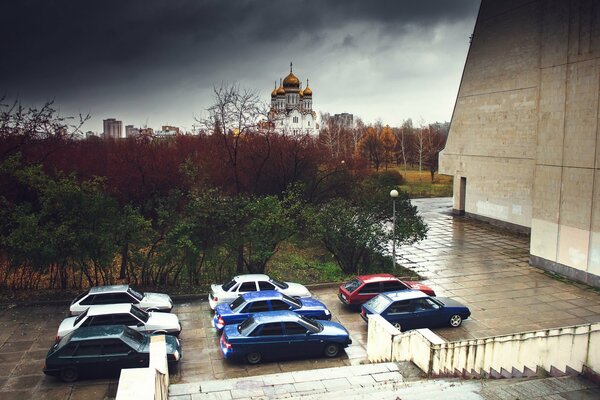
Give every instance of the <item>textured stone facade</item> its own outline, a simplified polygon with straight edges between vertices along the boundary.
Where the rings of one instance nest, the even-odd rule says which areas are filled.
[[[598,124],[600,101],[600,0],[512,0],[503,2],[483,0],[481,6],[456,103],[447,145],[440,157],[440,172],[454,175],[454,207],[457,211],[531,232],[530,261],[536,265],[600,287],[600,139]]]

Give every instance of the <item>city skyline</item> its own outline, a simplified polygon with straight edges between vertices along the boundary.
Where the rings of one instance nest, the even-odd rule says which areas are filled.
[[[468,0],[452,2],[438,1],[301,1],[297,2],[243,1],[234,3],[183,1],[176,5],[151,0],[140,7],[135,2],[113,1],[62,4],[56,1],[33,0],[23,4],[14,2],[0,6],[0,33],[5,39],[0,46],[9,63],[0,64],[0,97],[5,96],[5,103],[19,99],[25,106],[38,106],[51,99],[64,117],[90,113],[92,118],[82,129],[101,132],[103,119],[115,118],[125,125],[144,126],[174,125],[191,131],[196,118],[202,118],[212,102],[212,88],[225,82],[256,91],[265,103],[269,103],[274,77],[284,78],[289,72],[289,63],[293,62],[295,74],[302,80],[310,79],[315,111],[333,114],[351,113],[369,123],[379,120],[394,126],[411,117],[416,124],[450,120],[480,1]]]

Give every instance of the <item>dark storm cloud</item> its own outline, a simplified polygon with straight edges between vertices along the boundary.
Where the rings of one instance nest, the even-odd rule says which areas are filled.
[[[216,70],[231,72],[238,66],[244,65],[243,71],[232,79],[255,76],[271,62],[276,52],[288,61],[292,43],[296,51],[330,52],[336,47],[350,49],[358,47],[361,35],[368,31],[380,36],[397,35],[412,29],[427,31],[433,27],[472,18],[478,0],[426,0],[404,1],[349,0],[259,1],[187,0],[153,0],[133,1],[119,0],[87,1],[65,0],[5,0],[0,6],[0,96],[4,93],[36,101],[57,97],[69,102],[85,98],[91,108],[103,98],[175,85],[179,79],[220,78],[210,75]],[[332,32],[342,32],[336,46],[331,40]],[[213,81],[198,85],[211,86]]]

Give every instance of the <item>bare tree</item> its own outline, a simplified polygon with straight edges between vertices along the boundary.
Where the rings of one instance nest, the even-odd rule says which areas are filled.
[[[412,122],[412,119],[408,118],[410,119],[405,120],[400,128],[395,128],[394,131],[399,149],[399,153],[401,157],[404,168],[404,172],[406,176],[408,158],[409,154],[409,139],[413,133],[414,130]]]
[[[213,87],[214,104],[207,109],[209,117],[196,120],[203,125],[207,131],[220,136],[227,153],[228,161],[233,173],[236,193],[242,192],[239,171],[239,156],[240,144],[245,135],[252,133],[260,133],[268,135],[272,130],[271,124],[265,123],[268,113],[268,107],[266,103],[262,102],[256,92],[241,88],[235,83],[231,84],[223,83],[218,87]]]

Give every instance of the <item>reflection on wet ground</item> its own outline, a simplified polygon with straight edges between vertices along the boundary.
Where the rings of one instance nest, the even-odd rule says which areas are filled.
[[[582,285],[559,281],[528,265],[529,238],[495,229],[485,224],[450,216],[450,199],[414,200],[430,227],[428,238],[414,246],[406,246],[399,249],[398,262],[421,274],[440,296],[453,297],[469,306],[473,315],[458,329],[444,328],[434,331],[448,340],[466,339],[600,321],[600,294]],[[54,339],[59,322],[66,316],[67,305],[53,306],[1,308],[0,314],[0,396],[3,400],[18,399],[101,399],[114,397],[117,386],[117,379],[83,380],[70,385],[42,374],[44,358]],[[202,299],[176,305],[174,312],[178,314],[183,326],[182,339],[184,356],[179,373],[171,378],[173,382],[191,382],[359,364],[366,361],[366,326],[356,310],[345,307],[336,298],[336,285],[312,290],[314,295],[327,304],[335,318],[350,331],[354,343],[337,359],[291,360],[267,363],[256,366],[226,362],[222,359],[208,304]]]

